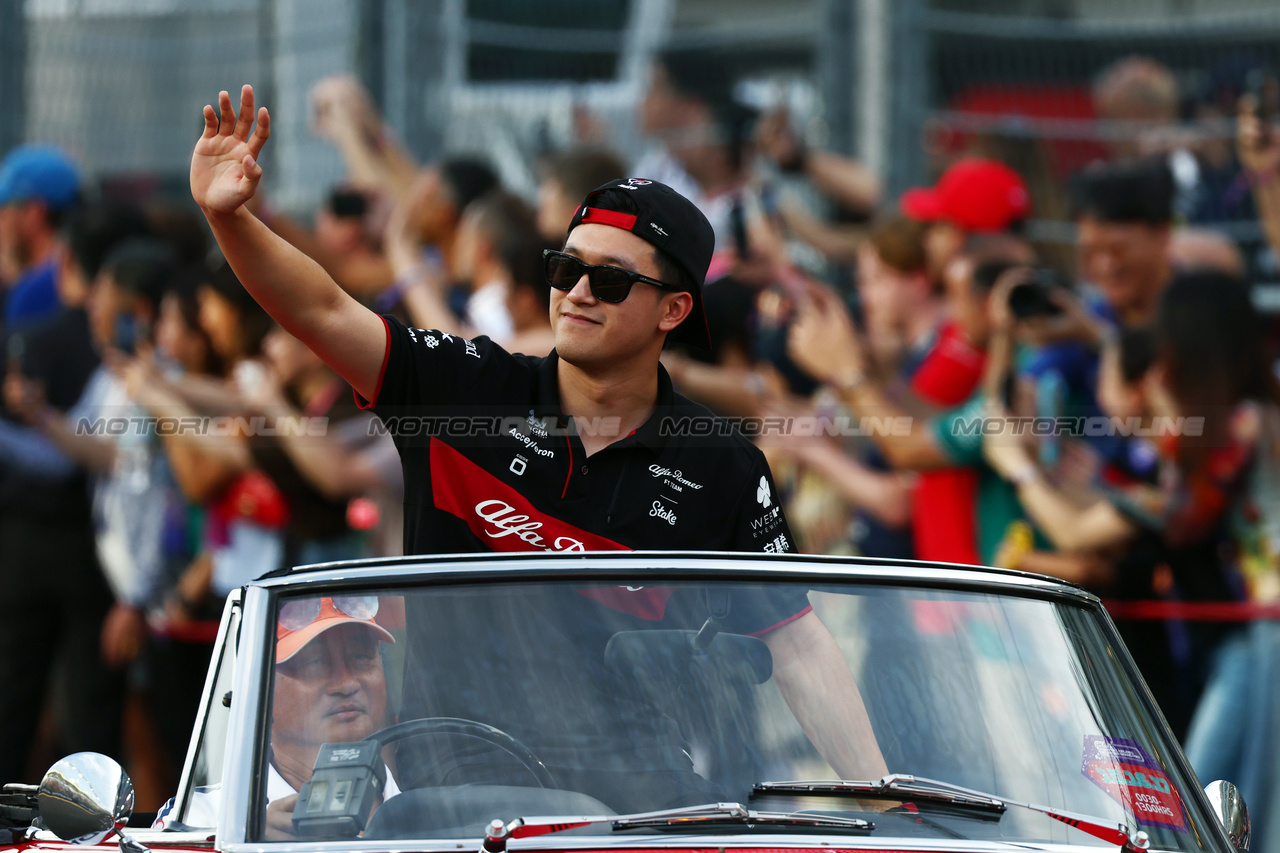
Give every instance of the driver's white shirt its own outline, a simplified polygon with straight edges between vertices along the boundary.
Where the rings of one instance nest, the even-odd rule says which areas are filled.
[[[192,790],[183,824],[193,827],[216,827],[221,803],[221,783]],[[268,763],[267,803],[298,793],[278,771],[272,763]],[[176,798],[170,798],[158,812],[152,828],[165,829],[172,817]],[[383,802],[399,794],[400,790],[389,769],[384,763],[385,779]]]

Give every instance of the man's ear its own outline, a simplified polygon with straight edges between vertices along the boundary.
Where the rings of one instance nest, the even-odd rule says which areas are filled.
[[[665,295],[660,303],[662,312],[658,327],[660,331],[669,332],[677,327],[688,317],[692,310],[693,298],[689,292],[679,292]]]
[[[40,199],[27,199],[17,203],[19,227],[23,234],[31,234],[43,229],[47,225],[49,213],[47,205]]]

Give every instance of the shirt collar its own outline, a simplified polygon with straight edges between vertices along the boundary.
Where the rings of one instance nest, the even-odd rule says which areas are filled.
[[[538,371],[538,381],[535,398],[534,415],[539,418],[547,418],[562,419],[558,386],[558,354],[554,349],[543,359]]]
[[[654,410],[649,419],[628,437],[634,437],[636,443],[656,451],[663,447],[662,424],[674,411],[675,395],[671,381],[665,368],[659,363],[658,368],[658,386]],[[538,371],[538,383],[535,396],[534,416],[540,418],[554,418],[559,424],[568,421],[561,408],[558,384],[558,353],[553,349],[540,365]]]
[[[267,795],[268,804],[280,798],[298,793],[281,775],[272,762],[268,762]]]
[[[633,434],[637,444],[647,447],[655,452],[661,450],[665,443],[663,439],[663,423],[669,420],[674,411],[675,403],[675,395],[669,375],[663,366],[658,364],[658,387],[654,410],[648,419]]]

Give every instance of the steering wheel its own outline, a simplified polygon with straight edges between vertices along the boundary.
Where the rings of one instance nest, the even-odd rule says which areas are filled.
[[[406,737],[426,735],[449,735],[480,740],[512,756],[534,777],[540,788],[555,789],[560,787],[546,766],[528,747],[511,735],[495,727],[472,720],[450,717],[431,717],[405,721],[385,728],[367,738],[383,747]]]

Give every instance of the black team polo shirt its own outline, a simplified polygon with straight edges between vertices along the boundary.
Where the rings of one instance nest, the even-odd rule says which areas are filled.
[[[541,358],[508,353],[492,341],[408,328],[392,317],[384,317],[390,342],[374,399],[369,403],[395,438],[405,473],[405,554],[505,551],[702,550],[790,553],[795,549],[766,461],[759,449],[708,410],[674,393],[661,367],[655,412],[642,427],[587,458],[573,422],[560,412],[556,354]],[[617,809],[662,808],[674,791],[707,784],[695,775],[678,733],[613,680],[605,663],[606,644],[617,632],[649,628],[698,629],[707,615],[694,586],[564,585],[535,589],[514,585],[504,597],[488,584],[482,593],[410,598],[406,672],[416,672],[419,658],[431,660],[429,681],[406,679],[402,716],[483,718],[526,743],[552,769],[561,785],[603,798]],[[724,630],[761,636],[811,611],[804,589],[734,586]],[[453,780],[514,784],[486,764],[493,756],[439,755],[409,765],[436,768]],[[478,638],[470,625],[500,617],[504,630]],[[484,694],[485,684],[500,690],[501,696]]]
[[[401,455],[405,487],[405,554],[510,551],[692,550],[791,553],[795,548],[766,459],[757,447],[705,408],[673,392],[666,370],[660,368],[655,412],[643,426],[587,458],[577,431],[591,428],[561,414],[555,352],[544,358],[509,353],[485,337],[469,340],[439,331],[408,328],[393,317],[384,316],[389,344],[374,400],[359,405],[373,408],[393,436]],[[748,627],[759,633],[798,613],[793,611]],[[661,620],[661,605],[651,602],[652,615]]]
[[[587,458],[577,431],[591,429],[560,413],[556,353],[540,358],[508,353],[484,336],[471,341],[446,333],[408,328],[388,316],[389,347],[374,401],[370,403],[392,434],[402,456],[406,492],[405,549],[407,554],[537,550],[558,551],[655,549],[789,552],[795,550],[766,461],[758,448],[703,407],[673,392],[669,378],[661,367],[655,412],[643,426]]]

